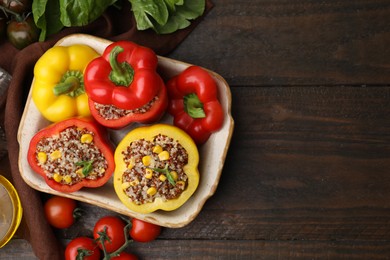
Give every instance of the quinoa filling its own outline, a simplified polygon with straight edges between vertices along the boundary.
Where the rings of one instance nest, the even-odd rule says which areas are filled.
[[[181,146],[179,142],[167,136],[159,134],[151,141],[142,139],[131,142],[126,151],[122,152],[124,162],[127,168],[122,177],[122,188],[131,201],[139,205],[152,202],[157,198],[162,198],[164,201],[177,198],[186,188],[188,178],[184,171],[184,167],[188,162],[188,152]]]
[[[149,111],[153,105],[159,98],[160,97],[156,96],[153,99],[143,106],[139,108],[132,110],[128,110],[119,108],[113,105],[107,105],[94,102],[94,106],[95,108],[98,112],[100,116],[107,120],[114,120],[132,114],[141,114],[145,113]]]
[[[68,185],[72,185],[82,181],[84,179],[95,180],[103,176],[108,166],[106,159],[102,155],[100,150],[94,143],[94,133],[87,130],[73,126],[65,129],[58,134],[50,137],[44,138],[37,144],[36,157],[39,165],[45,172],[47,177],[61,184]]]

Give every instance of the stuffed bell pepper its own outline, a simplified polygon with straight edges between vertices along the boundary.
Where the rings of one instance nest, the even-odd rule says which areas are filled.
[[[168,99],[165,85],[159,74],[156,71],[158,60],[156,55],[151,49],[141,46],[129,41],[120,41],[110,44],[104,51],[102,56],[92,61],[87,68],[84,77],[86,90],[89,97],[89,104],[92,115],[99,123],[107,127],[117,129],[122,128],[134,122],[149,123],[156,121],[163,115],[167,107]]]
[[[171,211],[176,209],[183,205],[191,196],[197,188],[199,181],[199,173],[198,169],[199,155],[196,144],[193,141],[184,131],[172,125],[160,124],[140,127],[134,129],[127,134],[119,144],[115,151],[115,163],[114,184],[115,190],[120,200],[130,209],[136,212],[143,213],[149,213],[160,209],[166,211]]]
[[[218,91],[217,86],[214,80],[207,71],[200,67],[196,66],[190,66],[178,75],[170,79],[167,84],[169,100],[168,111],[174,118],[174,124],[188,133],[198,145],[202,144],[207,141],[212,133],[217,131],[222,127],[224,120],[224,112],[218,98]]]
[[[34,79],[32,87],[32,98],[38,109],[45,118],[52,122],[58,122],[71,117],[80,116],[90,116],[88,101],[88,97],[85,92],[83,74],[88,63],[99,55],[94,49],[86,45],[77,44],[69,46],[55,46],[47,50],[38,60],[34,68]]]
[[[113,148],[109,140],[108,133],[91,118],[82,118],[81,117],[67,119],[49,126],[39,131],[31,140],[28,152],[28,161],[32,169],[44,178],[46,182],[52,189],[67,193],[76,191],[84,187],[99,187],[105,184],[109,180],[113,173],[115,168],[114,163]]]

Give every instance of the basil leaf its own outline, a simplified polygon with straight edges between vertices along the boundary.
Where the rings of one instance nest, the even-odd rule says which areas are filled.
[[[41,31],[39,39],[40,41],[44,41],[48,35],[50,35],[59,32],[64,26],[58,18],[60,13],[59,6],[59,1],[37,0],[32,1],[32,10],[34,21],[37,26]]]
[[[163,25],[167,22],[169,14],[167,6],[164,0],[129,0],[132,6],[132,10],[136,21],[138,30],[145,30],[153,27],[154,22],[155,23]]]
[[[48,1],[49,0],[34,0],[32,3],[32,10],[34,21],[37,26],[41,31],[40,35],[39,40],[42,41],[46,38],[46,22],[45,15],[46,5]]]
[[[176,10],[176,6],[174,5],[182,5],[184,4],[184,0],[164,0],[167,6],[170,13],[175,11]]]
[[[84,167],[82,169],[82,173],[84,176],[88,176],[89,174],[93,169],[93,161],[78,161],[80,162],[76,162],[75,165]]]
[[[60,4],[60,19],[64,26],[70,27],[75,26],[83,26],[88,24],[97,19],[105,11],[107,7],[115,3],[117,0],[59,0]]]
[[[166,34],[174,32],[174,31],[188,27],[192,23],[188,20],[192,20],[202,15],[205,9],[205,1],[193,0],[184,0],[184,5],[176,5],[176,9],[175,12],[171,13],[168,20],[166,24],[162,25],[155,23],[153,28],[157,33],[162,34]]]

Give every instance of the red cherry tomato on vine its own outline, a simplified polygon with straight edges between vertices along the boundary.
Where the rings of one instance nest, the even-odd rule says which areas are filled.
[[[115,251],[121,247],[125,242],[124,227],[125,229],[126,224],[123,220],[118,217],[114,216],[107,216],[99,219],[96,223],[93,230],[93,236],[95,240],[100,238],[99,237],[103,235],[105,237],[104,242],[105,247],[107,252],[111,253]],[[99,241],[99,246],[102,250],[102,245]]]
[[[76,211],[77,206],[76,201],[72,199],[58,196],[53,196],[45,202],[44,206],[44,210],[45,216],[50,225],[54,226],[53,227],[61,229],[68,228],[73,224],[78,216],[77,209]]]
[[[65,259],[68,260],[74,260],[78,259],[89,260],[100,260],[101,254],[99,247],[97,245],[94,240],[88,237],[79,237],[74,239],[67,245],[67,246],[65,250]]]
[[[121,252],[119,256],[113,257],[112,256],[111,260],[138,260],[138,257],[136,255],[129,253],[125,252]]]
[[[35,24],[33,19],[31,15],[29,16],[23,20],[17,21],[19,20],[12,20],[8,23],[7,28],[7,37],[10,42],[14,46],[18,49],[22,49],[31,44],[37,41],[38,41],[39,35],[39,30]]]
[[[160,235],[161,231],[161,226],[150,223],[134,218],[132,220],[132,227],[130,230],[130,235],[134,241],[141,242],[148,242],[154,240]]]

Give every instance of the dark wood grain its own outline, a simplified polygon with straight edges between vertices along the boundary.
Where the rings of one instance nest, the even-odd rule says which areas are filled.
[[[172,57],[210,68],[220,73],[233,85],[292,85],[353,84],[388,84],[390,80],[389,66],[390,54],[388,47],[390,43],[390,2],[385,0],[363,0],[353,1],[331,0],[324,1],[308,0],[289,1],[285,0],[268,1],[264,0],[249,0],[241,1],[229,0],[221,1],[215,0],[215,7],[196,30],[174,53]]]
[[[164,229],[158,240],[148,244],[135,243],[128,249],[146,259],[389,259],[390,252],[390,67],[390,1],[339,1],[266,1],[260,0],[252,1],[214,0],[215,6],[204,20],[169,57],[203,66],[221,74],[230,83],[232,94],[232,114],[235,121],[235,129],[218,188],[214,196],[210,198],[197,218],[187,226],[179,229]],[[97,219],[112,212],[82,203],[86,215],[75,226],[57,233],[64,243],[77,236],[89,235]],[[0,251],[0,259],[12,259],[6,256],[33,256],[25,242],[17,239]]]
[[[265,259],[356,259],[363,260],[370,259],[374,260],[387,259],[390,252],[390,248],[389,243],[382,241],[377,242],[355,241],[306,241],[300,240],[288,241],[236,240],[213,240],[209,241],[199,240],[159,240],[146,244],[140,244],[132,245],[127,251],[140,255],[140,259],[197,259],[201,260],[206,259],[254,259],[258,260]],[[37,259],[30,250],[30,246],[25,240],[13,240],[9,245],[0,251],[1,260],[12,260],[16,259],[33,260]]]

